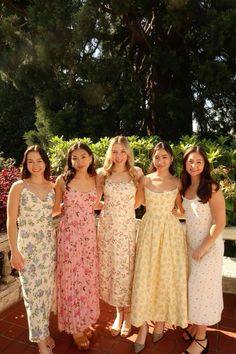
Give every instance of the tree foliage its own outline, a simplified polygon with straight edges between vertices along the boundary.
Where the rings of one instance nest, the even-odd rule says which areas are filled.
[[[20,162],[24,151],[26,146],[23,140],[23,136],[25,131],[35,128],[34,125],[35,120],[34,113],[34,99],[31,97],[25,96],[22,92],[15,89],[12,85],[13,84],[0,81],[0,151],[4,151],[4,157],[7,158],[14,157],[18,163]],[[0,165],[1,168],[1,162]]]
[[[220,184],[226,199],[227,223],[235,226],[236,220],[236,184],[235,180],[236,174],[236,141],[227,136],[221,136],[214,140],[208,139],[202,139],[197,135],[183,136],[178,143],[174,142],[169,142],[173,150],[175,158],[174,161],[174,169],[177,176],[181,175],[182,170],[183,154],[191,145],[201,145],[207,153],[211,168],[213,178],[217,180]],[[66,140],[61,137],[56,136],[51,139],[49,150],[51,164],[53,175],[57,176],[64,171],[66,163],[68,151],[71,146],[79,141],[88,144],[93,152],[95,159],[95,164],[97,168],[101,168],[104,162],[105,155],[110,141],[109,137],[101,138],[97,143],[88,138],[74,139]],[[131,136],[127,138],[134,153],[135,165],[140,166],[146,175],[151,161],[151,152],[156,143],[161,140],[158,136],[144,137]]]
[[[236,2],[232,0],[163,0],[159,1],[149,0],[50,0],[40,1],[36,0],[18,1],[9,0],[1,2],[0,43],[1,48],[0,61],[0,68],[3,78],[12,82],[17,89],[35,100],[37,132],[31,132],[26,135],[27,141],[43,140],[43,145],[54,135],[62,135],[67,139],[83,135],[97,139],[102,136],[109,136],[121,133],[128,135],[158,135],[163,139],[176,139],[185,134],[191,134],[193,118],[197,121],[200,133],[204,136],[208,134],[225,134],[236,129],[235,117],[236,29]]]

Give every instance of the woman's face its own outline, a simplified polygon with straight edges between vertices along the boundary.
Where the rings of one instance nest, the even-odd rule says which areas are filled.
[[[71,155],[71,163],[74,169],[77,171],[81,169],[83,169],[87,170],[92,161],[92,156],[90,156],[86,150],[80,148],[75,150],[74,150]]]
[[[168,152],[164,149],[159,149],[158,151],[157,149],[153,156],[153,162],[154,166],[158,172],[165,172],[170,169],[169,168],[173,160],[172,156],[170,156]]]
[[[111,153],[111,158],[112,162],[116,165],[122,166],[125,165],[128,159],[128,155],[124,145],[119,143],[115,143],[112,148]]]
[[[38,151],[32,151],[28,153],[26,161],[27,168],[31,175],[38,176],[39,176],[43,175],[46,168],[46,165]]]
[[[200,175],[203,171],[205,164],[204,158],[202,156],[199,152],[193,152],[189,154],[186,160],[186,165],[185,165],[187,173],[192,177],[194,177]]]

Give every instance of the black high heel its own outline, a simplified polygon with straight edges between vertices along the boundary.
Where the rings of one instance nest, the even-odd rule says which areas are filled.
[[[209,345],[207,337],[204,338],[206,339],[199,339],[195,338],[193,339],[197,344],[203,348],[203,351],[199,354],[207,354],[209,350]],[[206,341],[204,340],[207,340],[206,346],[203,346],[200,342]],[[188,350],[185,350],[184,353],[186,354],[190,354]]]

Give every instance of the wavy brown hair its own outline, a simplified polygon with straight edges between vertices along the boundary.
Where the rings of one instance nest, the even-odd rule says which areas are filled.
[[[174,156],[173,152],[171,148],[167,143],[163,142],[158,142],[154,147],[151,152],[151,156],[152,160],[151,164],[148,170],[149,173],[151,173],[156,171],[156,169],[153,162],[153,158],[156,152],[157,151],[162,149],[165,150],[172,159],[172,162],[170,166],[169,167],[169,171],[173,176],[174,174],[174,166],[173,168],[174,160]]]
[[[68,151],[66,168],[65,169],[65,173],[63,174],[63,178],[65,182],[66,188],[70,182],[74,177],[76,173],[76,171],[74,167],[72,165],[71,156],[72,158],[72,153],[76,150],[81,149],[87,152],[89,156],[93,157],[92,158],[92,161],[87,170],[87,171],[90,176],[94,176],[96,175],[96,171],[94,163],[94,157],[93,153],[89,147],[89,146],[84,143],[80,142],[79,142],[70,147],[69,151]]]
[[[182,187],[181,193],[184,197],[186,191],[191,184],[191,177],[187,171],[186,168],[186,163],[188,158],[191,153],[199,153],[202,157],[204,161],[204,167],[202,172],[200,176],[200,182],[197,191],[197,195],[202,203],[207,203],[211,197],[212,195],[212,188],[214,184],[214,186],[216,191],[219,190],[219,184],[211,177],[210,168],[210,164],[206,153],[202,147],[200,146],[192,146],[188,148],[183,157],[183,167],[181,179]]]
[[[103,172],[104,178],[106,178],[111,175],[113,170],[114,164],[112,160],[112,149],[115,144],[119,144],[123,145],[127,154],[127,158],[126,165],[127,171],[135,184],[137,183],[137,173],[134,167],[134,159],[133,152],[129,144],[128,139],[124,136],[116,136],[111,139],[107,150],[103,167]]]
[[[41,146],[37,145],[31,145],[33,146],[29,146],[26,150],[23,157],[22,166],[21,178],[24,179],[28,179],[31,175],[27,167],[27,162],[28,154],[31,152],[38,152],[40,156],[46,165],[44,173],[44,178],[49,181],[50,179],[51,174],[50,171],[50,161],[48,156],[44,149]]]

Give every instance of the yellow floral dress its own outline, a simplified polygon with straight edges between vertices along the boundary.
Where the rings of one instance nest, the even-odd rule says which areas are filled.
[[[139,327],[147,320],[160,321],[164,321],[177,326],[187,327],[187,252],[185,235],[182,227],[179,221],[172,213],[172,211],[178,191],[177,189],[161,193],[155,192],[145,188],[146,208],[146,212],[141,222],[138,237],[136,252],[135,269],[132,294],[131,315],[132,324]]]

